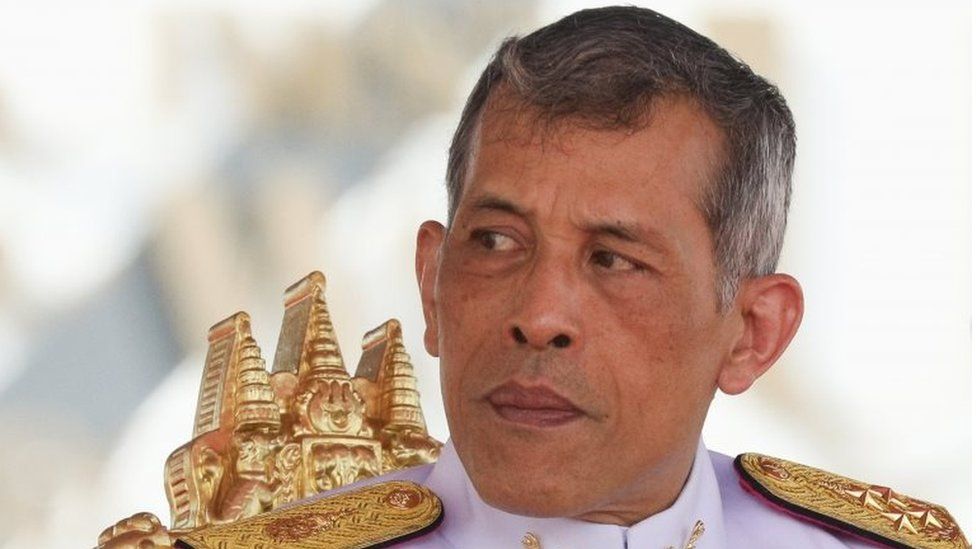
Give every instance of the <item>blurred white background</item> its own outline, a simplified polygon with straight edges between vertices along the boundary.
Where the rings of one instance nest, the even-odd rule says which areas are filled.
[[[169,518],[161,477],[165,456],[189,438],[208,326],[240,309],[250,312],[266,357],[273,355],[284,287],[316,268],[329,278],[328,299],[347,363],[356,363],[361,334],[390,317],[401,318],[418,375],[430,431],[446,439],[435,361],[422,352],[420,311],[413,278],[413,233],[421,220],[444,217],[443,176],[448,142],[471,84],[499,41],[594,3],[564,1],[338,0],[84,2],[0,2],[0,549],[92,546],[102,527],[141,509]],[[797,340],[773,371],[742,397],[718,397],[706,426],[706,443],[727,454],[762,451],[869,481],[948,506],[972,539],[971,475],[970,212],[971,7],[964,1],[930,3],[845,1],[663,0],[646,4],[714,38],[780,85],[795,114],[799,138],[794,203],[781,270],[796,275],[806,290],[807,314]]]

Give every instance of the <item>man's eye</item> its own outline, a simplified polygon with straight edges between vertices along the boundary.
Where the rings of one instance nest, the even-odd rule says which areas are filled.
[[[596,250],[591,257],[591,261],[596,265],[604,269],[611,271],[623,272],[632,271],[642,271],[646,270],[644,266],[623,257],[615,253],[605,250]]]
[[[510,251],[517,248],[517,242],[512,238],[501,233],[487,230],[477,230],[472,233],[471,239],[487,250],[498,251]]]

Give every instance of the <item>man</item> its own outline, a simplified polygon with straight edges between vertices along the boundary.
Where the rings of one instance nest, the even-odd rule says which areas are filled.
[[[616,7],[578,12],[525,37],[505,41],[479,79],[464,110],[450,150],[448,227],[429,220],[418,230],[416,266],[426,324],[425,349],[440,358],[442,387],[451,437],[438,462],[369,481],[409,480],[427,487],[442,502],[444,519],[385,538],[404,547],[481,547],[826,548],[883,545],[899,547],[966,547],[965,539],[943,509],[887,490],[767,457],[746,454],[736,460],[706,451],[699,437],[715,390],[736,394],[747,390],[781,355],[798,328],[804,307],[798,281],[775,270],[785,228],[795,144],[792,116],[778,90],[704,36],[645,8]],[[308,516],[323,502],[341,506],[362,484],[296,506]]]
[[[406,546],[431,547],[693,547],[859,547],[886,539],[862,525],[822,519],[819,526],[797,519],[743,490],[729,457],[708,454],[699,440],[703,423],[716,388],[733,395],[744,391],[776,361],[797,331],[804,307],[798,281],[775,270],[785,228],[795,143],[792,116],[778,90],[706,38],[661,15],[639,8],[616,7],[578,12],[523,38],[506,40],[476,84],[464,110],[450,150],[448,227],[428,220],[418,233],[417,271],[426,323],[425,347],[441,360],[441,385],[452,439],[437,465],[402,475],[425,484],[444,501],[444,524]]]

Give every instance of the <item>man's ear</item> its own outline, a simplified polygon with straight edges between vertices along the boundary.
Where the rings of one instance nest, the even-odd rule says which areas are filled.
[[[718,376],[718,386],[724,392],[732,395],[744,392],[764,373],[768,370],[784,351],[794,336],[800,324],[803,313],[803,294],[799,283],[789,275],[774,274],[746,280],[742,284],[732,314],[741,314],[741,332]]]
[[[446,235],[446,228],[438,222],[429,220],[422,223],[418,231],[416,251],[415,265],[425,323],[424,344],[426,349],[429,354],[436,357],[439,353],[438,344],[438,328],[436,312],[436,284],[440,263],[440,249]]]

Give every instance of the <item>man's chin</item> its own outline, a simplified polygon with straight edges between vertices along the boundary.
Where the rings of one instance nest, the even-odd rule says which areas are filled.
[[[462,455],[471,482],[481,499],[493,507],[514,514],[537,517],[567,517],[579,515],[587,510],[586,494],[578,493],[581,485],[579,476],[571,461],[560,457],[567,456],[565,448],[553,447],[545,443],[537,443],[524,448],[520,443],[501,445],[484,444],[483,448],[494,448],[490,454],[471,455],[466,461]]]
[[[577,516],[586,512],[586,508],[580,506],[580,498],[573,495],[569,484],[558,487],[525,480],[522,476],[501,480],[497,478],[489,479],[472,480],[475,489],[484,502],[494,508],[516,515],[544,518],[567,517]]]

